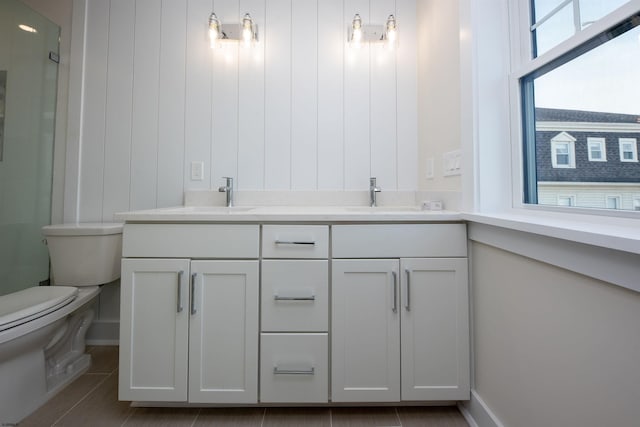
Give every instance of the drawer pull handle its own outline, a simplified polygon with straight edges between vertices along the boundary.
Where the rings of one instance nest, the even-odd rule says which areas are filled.
[[[277,301],[315,301],[315,295],[307,296],[303,297],[285,296],[281,296],[276,294],[275,296],[274,294],[274,300]]]
[[[183,311],[182,290],[182,278],[184,274],[184,270],[182,270],[178,272],[177,294],[177,312],[179,313]]]
[[[277,366],[275,366],[273,370],[274,375],[315,375],[315,368],[313,367],[308,368],[310,369],[302,369],[298,370],[294,369],[282,369]]]
[[[316,244],[316,242],[314,241],[293,241],[275,240],[275,244],[278,245],[307,245],[312,246]]]

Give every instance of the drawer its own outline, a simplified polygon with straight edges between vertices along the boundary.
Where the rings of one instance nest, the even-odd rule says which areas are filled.
[[[328,260],[263,260],[262,265],[262,290],[261,294],[262,330],[273,332],[321,332],[328,331]]]
[[[315,403],[328,402],[328,334],[261,334],[261,350],[260,401],[264,403]]]
[[[328,240],[329,230],[328,226],[322,225],[264,225],[262,233],[262,254],[263,258],[328,258]]]
[[[123,257],[170,258],[258,258],[259,252],[259,226],[255,224],[125,224],[123,234]]]
[[[448,224],[377,224],[335,225],[332,229],[332,250],[333,258],[390,258],[413,257],[467,257],[467,247],[466,228],[465,224],[450,223]]]

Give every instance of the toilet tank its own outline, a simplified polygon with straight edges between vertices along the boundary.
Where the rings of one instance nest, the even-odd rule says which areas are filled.
[[[123,225],[118,223],[77,223],[73,224],[62,224],[45,226],[41,229],[48,247],[54,284],[58,285],[81,286],[93,286],[112,282],[120,277],[120,270],[122,246],[122,233]]]

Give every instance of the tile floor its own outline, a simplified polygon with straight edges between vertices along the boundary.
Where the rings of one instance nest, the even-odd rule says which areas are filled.
[[[66,426],[108,426],[222,426],[247,427],[251,426],[270,427],[304,426],[333,427],[400,426],[407,427],[427,426],[434,427],[469,427],[456,407],[373,407],[317,408],[131,408],[128,402],[117,401],[118,348],[113,346],[95,346],[87,348],[94,360],[91,369],[75,381],[37,411],[19,423],[19,427]]]

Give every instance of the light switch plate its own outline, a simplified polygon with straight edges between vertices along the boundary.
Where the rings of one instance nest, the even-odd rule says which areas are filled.
[[[443,176],[453,176],[461,174],[461,150],[455,150],[443,154]]]

